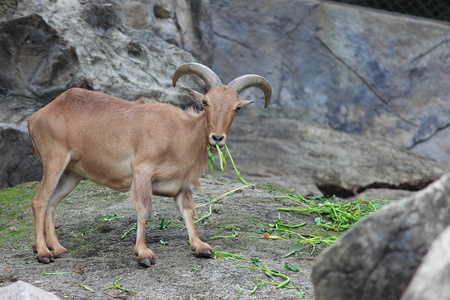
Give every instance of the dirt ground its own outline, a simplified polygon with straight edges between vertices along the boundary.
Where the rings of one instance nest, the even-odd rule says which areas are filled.
[[[311,256],[312,245],[307,245],[299,252],[284,258],[296,241],[282,238],[278,239],[266,239],[261,229],[270,230],[269,225],[280,219],[286,224],[294,225],[306,222],[305,226],[295,229],[301,233],[320,232],[325,235],[331,234],[317,227],[314,222],[315,215],[305,215],[293,212],[280,212],[276,208],[299,205],[289,200],[274,199],[287,191],[280,187],[266,184],[263,189],[259,187],[248,187],[224,197],[213,204],[211,216],[196,224],[200,238],[211,245],[216,251],[242,255],[246,259],[206,259],[196,258],[189,249],[187,231],[172,224],[163,228],[154,228],[171,221],[180,226],[184,225],[172,199],[155,197],[153,203],[153,216],[148,225],[146,236],[147,246],[155,252],[157,263],[149,268],[139,266],[134,255],[135,230],[121,238],[136,222],[135,211],[127,193],[119,193],[84,180],[74,191],[61,202],[56,211],[57,232],[61,244],[69,250],[72,258],[61,258],[48,265],[37,263],[31,249],[33,235],[31,201],[40,183],[28,183],[8,190],[0,191],[0,208],[1,212],[0,229],[0,287],[8,285],[17,280],[22,280],[55,294],[64,299],[241,299],[314,299],[314,291],[310,276],[314,257],[326,247],[320,243]],[[197,207],[197,219],[210,211],[208,201],[243,185],[230,180],[207,177],[202,179],[203,190],[195,192],[194,197]],[[298,289],[277,288],[273,285],[264,285],[251,296],[249,294],[259,282],[254,279],[280,283],[284,281],[282,277],[270,278],[259,269],[249,269],[256,266],[253,259],[260,268],[264,265],[289,277],[292,281],[286,286]],[[138,293],[115,289],[104,289],[112,286],[120,278],[118,285]],[[216,236],[227,236],[235,234],[228,226],[232,226],[237,234],[234,238],[212,238]],[[295,272],[285,268],[285,263],[300,270]],[[71,272],[66,274],[46,275],[42,273]],[[107,215],[117,217],[104,222]],[[300,288],[306,296],[301,297]]]

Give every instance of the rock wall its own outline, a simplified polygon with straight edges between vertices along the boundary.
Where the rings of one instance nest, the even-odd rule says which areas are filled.
[[[125,23],[130,27],[137,30],[148,30],[164,40],[188,51],[200,62],[207,65],[211,65],[213,60],[213,49],[214,45],[212,31],[212,24],[210,19],[209,2],[204,0],[115,0],[116,7]]]
[[[271,0],[251,1],[225,0],[211,2],[211,9],[215,43],[213,68],[223,77],[229,80],[237,73],[252,72],[265,75],[274,86],[273,107],[265,112],[257,112],[258,115],[298,119],[307,122],[324,125],[344,132],[353,133],[370,138],[381,138],[450,166],[450,115],[449,96],[450,24],[432,21],[324,1]]]
[[[324,126],[346,133],[359,134],[362,140],[342,134],[342,140],[352,141],[347,143],[318,138],[313,133],[306,139],[314,151],[298,147],[291,149],[273,147],[272,151],[252,148],[253,139],[240,139],[235,148],[252,149],[252,154],[240,149],[237,159],[246,162],[258,157],[258,166],[248,166],[253,178],[268,179],[296,188],[303,193],[333,192],[353,195],[370,188],[390,188],[416,190],[436,179],[448,169],[449,153],[449,107],[445,103],[448,92],[446,60],[449,53],[446,47],[449,29],[447,24],[416,19],[322,1],[303,0],[219,1],[195,0],[60,0],[56,1],[8,0],[0,5],[0,188],[15,185],[25,180],[39,180],[41,172],[38,160],[32,157],[26,127],[29,116],[68,88],[77,86],[101,91],[132,101],[142,98],[153,98],[183,106],[192,105],[192,101],[178,88],[171,87],[171,77],[176,67],[188,61],[198,61],[209,65],[227,82],[241,74],[256,73],[269,78],[274,90],[271,106],[262,111],[262,94],[257,88],[244,91],[241,98],[261,99],[243,111],[242,117],[255,124],[271,117],[269,133],[291,129],[290,123],[276,118],[300,120],[305,130],[294,134],[305,134],[318,132],[317,125]],[[370,155],[365,138],[382,138],[394,144],[392,156],[415,161],[415,165],[407,161],[397,164],[395,172],[375,167],[386,163],[383,155]],[[289,156],[296,157],[298,173],[284,167],[276,171],[270,160],[275,149],[288,153],[279,157],[289,167]],[[344,162],[357,162],[374,171],[376,176],[366,176],[366,180],[354,180],[365,176],[364,168],[354,167],[354,175],[342,170]],[[439,160],[441,167],[429,160],[403,154],[400,146],[418,153]],[[182,78],[184,84],[202,92],[203,84],[195,78]],[[307,163],[309,158],[327,151],[327,158],[316,166]],[[234,125],[232,136],[242,135],[239,125]],[[341,154],[335,156],[329,148],[341,146]],[[356,153],[366,154],[357,158]]]

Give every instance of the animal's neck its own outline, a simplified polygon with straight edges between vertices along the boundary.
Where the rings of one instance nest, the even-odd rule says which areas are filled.
[[[203,111],[199,113],[198,118],[199,118],[197,124],[199,124],[198,127],[198,132],[199,142],[201,146],[201,153],[205,153],[205,157],[203,158],[205,161],[205,165],[208,157],[207,152],[207,146],[209,142],[209,129],[207,117],[205,112]]]
[[[207,146],[209,141],[208,134],[209,130],[208,129],[206,113],[203,111],[191,117],[193,118],[191,120],[192,128],[191,126],[192,139],[189,144],[190,149],[188,150],[197,152],[197,159],[192,168],[185,184],[193,184],[196,186],[200,186],[198,179],[201,174],[204,173],[206,168],[208,164],[208,159]]]
[[[209,139],[209,130],[206,113],[202,110],[201,112],[191,115],[191,131],[193,139],[192,140],[198,148],[201,145],[206,149]]]

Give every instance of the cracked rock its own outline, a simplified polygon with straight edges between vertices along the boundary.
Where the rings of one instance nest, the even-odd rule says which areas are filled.
[[[432,295],[437,295],[448,289],[448,272],[429,260],[442,258],[440,263],[448,265],[448,258],[443,241],[448,240],[448,233],[440,237],[438,241],[433,242],[450,224],[450,174],[446,174],[428,187],[409,197],[389,205],[355,225],[333,246],[329,248],[318,257],[312,272],[312,279],[315,287],[317,300],[398,300],[410,283],[410,290],[406,295],[416,292],[423,291],[424,286],[434,289],[441,289],[434,291]],[[412,284],[428,276],[428,281],[415,290]],[[445,299],[441,297],[425,297],[411,298],[405,295],[403,299]],[[417,271],[417,278],[410,282],[422,261],[424,265]],[[434,284],[430,276],[438,277],[444,276]],[[440,256],[432,257],[435,251],[443,252]],[[428,258],[423,259],[428,250]],[[439,272],[433,275],[431,270]],[[444,282],[443,286],[438,284]],[[439,246],[439,250],[434,249]]]
[[[398,199],[398,193],[388,195],[387,189],[414,191],[420,190],[443,175],[447,171],[441,165],[430,159],[422,157],[382,140],[369,139],[298,121],[282,119],[263,119],[250,116],[243,116],[235,119],[228,144],[233,157],[243,176],[247,180],[274,182],[295,190],[302,195],[314,194],[335,195],[341,197],[350,197],[355,196],[367,190],[371,190],[371,199],[378,199],[382,197],[386,199]],[[236,176],[231,168],[226,174],[232,179]],[[262,105],[263,101],[251,105]],[[375,192],[382,189],[382,194]]]

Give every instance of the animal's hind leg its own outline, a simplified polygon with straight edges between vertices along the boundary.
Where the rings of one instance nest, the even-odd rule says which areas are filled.
[[[46,244],[44,236],[44,232],[45,216],[48,204],[48,203],[54,192],[62,175],[70,160],[70,154],[62,151],[54,151],[57,149],[52,149],[51,153],[48,153],[47,159],[43,159],[43,164],[44,174],[39,188],[35,196],[32,201],[32,206],[34,217],[34,229],[35,241],[32,249],[37,253],[38,262],[49,263],[53,260],[53,256]]]
[[[79,175],[70,171],[65,171],[60,178],[59,182],[48,203],[45,216],[45,228],[46,244],[49,249],[53,250],[53,257],[69,257],[69,253],[65,248],[61,246],[57,238],[55,230],[55,224],[54,217],[55,209],[59,202],[73,190],[78,184],[83,177]]]

